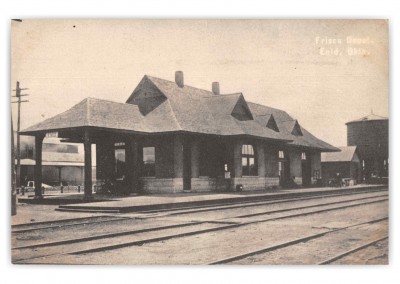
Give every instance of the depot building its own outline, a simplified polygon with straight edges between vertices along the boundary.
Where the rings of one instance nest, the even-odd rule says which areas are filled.
[[[240,188],[244,190],[256,190],[282,186],[298,185],[309,186],[316,183],[321,177],[321,153],[339,150],[315,137],[284,111],[247,101],[242,93],[220,94],[219,84],[215,81],[211,86],[211,91],[195,88],[184,84],[184,77],[182,71],[176,71],[174,82],[145,75],[125,103],[121,103],[91,98],[87,98],[65,112],[23,130],[20,134],[35,136],[36,160],[34,176],[37,196],[40,197],[40,186],[42,178],[42,142],[47,133],[55,133],[66,142],[84,143],[84,177],[85,197],[91,197],[93,184],[108,180],[124,180],[121,184],[127,193],[174,193],[188,191],[225,191]],[[92,157],[96,155],[96,180],[92,181]],[[96,153],[92,153],[92,144],[96,145]]]

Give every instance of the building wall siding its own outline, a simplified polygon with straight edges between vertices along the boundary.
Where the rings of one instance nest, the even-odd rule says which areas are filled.
[[[326,162],[322,163],[322,177],[324,181],[328,181],[330,179],[334,179],[336,176],[338,172],[342,178],[346,177],[350,177],[350,162]]]
[[[173,140],[169,137],[165,137],[161,142],[160,139],[157,139],[157,143],[155,145],[155,170],[157,178],[174,178],[174,166],[170,166],[174,164],[174,152],[172,151],[173,147]]]
[[[302,150],[295,148],[291,148],[286,152],[289,154],[290,160],[290,178],[294,177],[294,181],[296,184],[301,185],[302,183],[302,174],[301,155]]]
[[[250,141],[238,139],[226,140],[225,142],[209,139],[200,140],[192,139],[190,143],[191,145],[191,192],[221,192],[229,190],[235,190],[237,185],[243,185],[243,190],[264,190],[268,188],[274,188],[279,186],[278,151],[280,148],[273,144],[269,144],[259,141]],[[154,137],[147,137],[144,141],[143,145],[152,145],[156,147],[156,177],[143,177],[140,184],[143,193],[172,193],[183,192],[183,147],[184,140],[181,135],[170,135],[172,136]],[[241,155],[242,145],[247,143],[252,144],[256,147],[256,155],[258,166],[258,176],[242,176],[242,162]],[[301,154],[303,150],[299,148],[288,147],[284,149],[290,159],[290,176],[294,178],[294,182],[299,185],[302,185],[302,175]],[[230,167],[231,171],[231,179],[225,179],[223,170],[224,166],[221,157],[221,153],[226,153],[228,145],[232,146],[229,156],[236,163]],[[312,178],[314,175],[314,170],[321,170],[320,156],[320,152],[310,152]],[[205,161],[207,164],[207,176],[201,176],[200,169],[200,164],[203,154],[202,150],[205,143],[209,152]],[[228,158],[224,163],[230,163]],[[316,183],[314,179],[311,182]]]
[[[278,157],[278,151],[276,148],[272,146],[266,145],[265,148],[265,158],[266,172],[266,176],[269,177],[279,178],[279,174]]]

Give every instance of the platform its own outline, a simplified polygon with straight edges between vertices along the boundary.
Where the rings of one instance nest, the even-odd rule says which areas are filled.
[[[113,200],[93,200],[93,202],[78,204],[60,205],[56,210],[60,211],[81,212],[125,213],[132,212],[142,212],[155,211],[203,206],[207,206],[231,204],[239,203],[293,198],[312,196],[324,195],[328,193],[337,194],[349,192],[354,192],[368,190],[377,190],[387,188],[387,185],[357,185],[359,186],[336,188],[309,188],[287,189],[281,189],[266,191],[215,193],[189,193],[161,195],[131,196],[111,199]],[[81,202],[81,198],[76,203]]]

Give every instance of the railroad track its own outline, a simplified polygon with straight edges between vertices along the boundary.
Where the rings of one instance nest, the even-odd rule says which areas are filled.
[[[358,195],[368,193],[383,192],[388,190],[377,189],[373,190],[367,190],[358,192],[342,193],[311,196],[296,198],[254,202],[248,201],[240,204],[232,203],[221,205],[207,205],[183,208],[176,208],[146,211],[140,213],[147,214],[152,213],[156,215],[143,215],[143,217],[134,217],[137,219],[147,219],[159,217],[158,213],[162,214],[164,213],[168,215],[179,215],[197,213],[214,211],[229,210],[239,208],[257,207],[265,205],[281,204],[299,201],[304,201],[325,198],[331,198],[343,196]],[[75,226],[96,224],[106,222],[115,222],[130,219],[130,217],[118,217],[106,215],[100,216],[79,218],[75,218],[53,221],[40,222],[12,225],[12,234],[24,233],[41,230]]]
[[[169,215],[181,215],[189,213],[196,213],[214,211],[231,209],[240,208],[252,207],[264,205],[268,205],[280,203],[286,203],[298,201],[313,200],[313,199],[330,198],[339,197],[343,196],[356,195],[368,193],[381,192],[387,191],[387,189],[378,189],[376,190],[368,190],[360,192],[341,193],[331,194],[312,196],[300,197],[296,198],[271,200],[267,201],[246,201],[240,204],[234,203],[229,203],[221,205],[208,205],[188,207],[180,208],[176,208],[157,210],[142,211],[139,213],[162,213],[166,212]],[[179,212],[173,212],[177,210]],[[148,218],[153,216],[149,216]]]
[[[285,248],[301,243],[308,242],[308,241],[324,237],[324,236],[348,229],[356,227],[380,222],[388,220],[388,217],[378,219],[369,221],[351,225],[339,228],[333,229],[330,231],[315,234],[293,240],[276,245],[270,246],[252,251],[245,253],[222,259],[208,263],[210,265],[227,264],[253,256]],[[318,264],[328,264],[333,262],[343,257],[360,250],[385,239],[388,238],[387,236],[373,241],[346,252],[334,257],[324,261]]]
[[[109,234],[105,234],[89,237],[37,244],[11,248],[15,252],[20,253],[21,257],[13,257],[13,263],[20,263],[25,261],[49,256],[70,254],[74,255],[100,252],[132,246],[140,246],[146,243],[158,242],[170,239],[202,234],[212,232],[226,230],[254,224],[304,216],[337,210],[387,201],[388,199],[383,196],[363,198],[337,202],[326,203],[318,205],[295,207],[289,208],[285,210],[272,210],[263,212],[263,215],[281,213],[297,210],[302,210],[303,212],[278,216],[260,220],[253,220],[237,223],[222,219],[217,221],[207,222],[208,221],[178,224],[170,226],[155,227],[141,230],[128,231]],[[51,248],[56,246],[62,246],[62,250],[54,253]],[[255,217],[248,213],[248,216],[236,216],[241,219]],[[112,244],[103,245],[105,239],[109,239]],[[71,244],[76,244],[81,245],[82,249],[77,249]],[[95,241],[98,240],[103,240],[96,244],[95,242],[90,244],[90,241]],[[355,204],[349,204],[342,206],[336,206],[352,202]],[[333,205],[336,207],[328,208],[325,207]],[[154,232],[163,232],[160,234],[154,234]],[[24,252],[29,252],[27,258]],[[46,252],[47,248],[52,253]],[[151,234],[142,236],[144,233]],[[43,253],[39,250],[44,248]],[[176,233],[177,229],[182,231]],[[355,203],[355,201],[363,201]]]
[[[39,222],[41,223],[28,224],[14,225],[18,228],[22,227],[24,229],[13,230],[12,233],[14,234],[31,232],[32,231],[51,229],[57,229],[70,226],[87,225],[108,222],[125,221],[133,218],[126,217],[104,216],[100,216],[98,217],[91,217],[71,219],[66,219],[59,221]],[[375,196],[367,197],[339,201],[323,203],[312,205],[274,210],[270,210],[262,212],[235,216],[234,218],[243,218],[270,214],[275,213],[304,209],[319,207],[326,205],[330,205],[339,204],[363,200],[367,200],[376,198],[381,197],[387,197],[388,194]],[[250,206],[258,206],[276,204],[282,203],[279,201],[269,203],[253,204]],[[101,236],[107,237],[118,236],[118,234],[105,234]],[[226,209],[230,209],[241,208],[243,207],[234,206],[225,208]],[[71,240],[65,240],[55,243],[69,243]],[[87,239],[94,238],[92,239],[100,238],[100,236],[94,236],[96,237],[90,237]],[[190,211],[186,213],[200,213],[197,211],[194,212]],[[219,207],[215,210],[222,210]],[[210,208],[206,211],[212,211]],[[284,203],[289,202],[285,200]],[[33,229],[29,227],[34,226]],[[37,227],[34,225],[40,225]]]
[[[375,240],[368,242],[360,246],[358,246],[345,252],[328,259],[325,260],[319,263],[319,265],[325,265],[330,264],[346,256],[348,256],[366,248],[376,244],[377,243],[385,240],[388,239],[388,236],[384,236],[386,237],[379,238]]]
[[[100,216],[77,218],[73,218],[54,221],[49,221],[12,225],[12,229],[11,233],[14,234],[30,232],[40,230],[52,229],[57,228],[91,224],[104,223],[113,221],[117,221],[129,219],[129,217],[118,217],[112,216],[104,215]]]

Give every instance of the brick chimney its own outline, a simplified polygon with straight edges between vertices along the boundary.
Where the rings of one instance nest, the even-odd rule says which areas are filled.
[[[175,74],[175,81],[177,85],[181,88],[185,87],[184,86],[184,76],[182,71],[176,71]]]
[[[214,94],[215,95],[220,95],[220,93],[219,82],[213,82],[212,85],[212,91]]]

